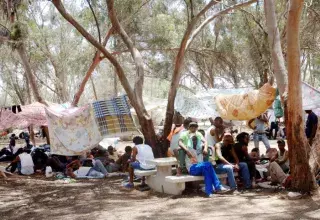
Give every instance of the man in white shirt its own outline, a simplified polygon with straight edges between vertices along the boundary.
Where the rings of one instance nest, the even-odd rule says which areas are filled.
[[[125,187],[131,189],[134,187],[133,181],[134,175],[134,170],[136,169],[143,170],[147,170],[154,169],[155,165],[150,164],[146,161],[154,159],[154,155],[152,149],[149,145],[143,143],[143,138],[139,136],[137,136],[133,138],[133,143],[136,145],[133,147],[131,163],[129,167],[129,174],[130,180],[129,178],[129,183],[126,184]],[[142,185],[145,185],[145,178],[143,177],[142,181]]]
[[[23,153],[22,153],[18,155],[6,169],[8,170],[10,168],[11,173],[15,172],[16,168],[18,168],[18,170],[19,174],[26,175],[30,175],[34,173],[34,164],[32,158],[30,154],[30,150],[24,148]]]

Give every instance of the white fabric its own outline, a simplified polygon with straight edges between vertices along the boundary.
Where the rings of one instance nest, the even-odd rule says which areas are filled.
[[[155,158],[154,157],[152,149],[149,145],[145,144],[142,144],[134,146],[136,147],[138,152],[136,158],[139,162],[140,163],[140,167],[144,169],[151,169],[155,168],[155,165],[149,164],[148,165],[147,160],[151,160]]]
[[[88,105],[85,106],[66,109],[62,111],[58,109],[52,108],[46,108],[46,110],[51,146],[50,144],[52,154],[64,155],[69,156],[76,155],[80,155],[85,152],[97,146],[102,139],[94,116],[93,109]]]
[[[78,177],[83,177],[87,176],[87,175],[92,167],[85,167],[83,166],[78,169],[79,170],[74,171],[74,174]]]
[[[302,96],[303,110],[314,110],[312,109],[320,108],[320,91],[304,82],[302,82]]]
[[[30,175],[34,173],[34,165],[31,155],[26,153],[23,153],[19,155],[20,160],[21,164],[21,173],[24,175]]]
[[[215,100],[215,97],[222,94],[243,94],[247,92],[252,90],[252,88],[243,88],[241,89],[212,89],[205,91],[201,91],[194,95],[186,95],[179,91],[176,97],[175,102],[175,110],[179,112],[182,116],[186,117],[190,117],[200,119],[208,119],[206,118],[221,116],[218,112],[217,107]]]

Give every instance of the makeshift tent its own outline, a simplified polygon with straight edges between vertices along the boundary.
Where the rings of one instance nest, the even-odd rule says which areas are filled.
[[[30,126],[30,125],[39,126],[47,126],[48,124],[45,111],[46,106],[44,104],[37,102],[36,102],[29,105],[21,106],[21,112],[14,114],[12,111],[8,110],[3,110],[0,117],[0,129],[7,129],[12,127],[21,128],[26,128]],[[67,103],[62,105],[48,102],[50,107],[55,107],[53,108],[62,110],[67,108],[71,105]]]
[[[320,90],[317,89],[304,82],[302,82],[302,96],[303,110],[311,110],[315,109],[320,108]]]
[[[48,122],[48,126],[50,135],[50,140],[51,144],[50,146],[52,154],[65,155],[80,155],[98,145],[102,139],[97,125],[94,116],[92,106],[88,105],[80,108],[71,108],[63,110],[52,107],[50,108],[46,108],[46,113]]]
[[[204,92],[198,93],[194,96],[187,97],[178,92],[178,94],[175,103],[175,110],[179,112],[185,117],[191,117],[199,119],[205,119],[211,117],[221,116],[225,119],[234,120],[248,120],[259,115],[268,109],[272,104],[274,100],[276,90],[268,84],[266,84],[258,90],[252,90],[251,88],[231,89],[211,89]]]
[[[123,95],[109,100],[97,101],[92,104],[94,110],[95,118],[97,122],[100,133],[102,137],[117,137],[138,134],[137,128],[136,128],[131,115],[130,111],[130,107],[127,96]]]

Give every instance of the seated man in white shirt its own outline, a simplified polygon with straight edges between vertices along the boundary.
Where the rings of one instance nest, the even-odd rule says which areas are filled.
[[[132,157],[131,162],[129,168],[129,181],[125,186],[126,188],[131,189],[134,187],[133,181],[134,175],[134,170],[136,169],[143,170],[147,170],[154,169],[155,165],[148,164],[146,160],[150,160],[154,159],[154,155],[152,149],[149,145],[143,143],[143,138],[138,136],[137,136],[133,138],[133,142],[135,145],[133,148],[132,153]],[[145,185],[144,178],[142,180],[142,185]]]
[[[10,168],[11,173],[15,172],[16,169],[18,169],[18,173],[22,175],[30,175],[34,173],[34,164],[32,158],[30,154],[30,150],[24,148],[23,153],[22,153],[18,155],[6,169],[8,170]]]

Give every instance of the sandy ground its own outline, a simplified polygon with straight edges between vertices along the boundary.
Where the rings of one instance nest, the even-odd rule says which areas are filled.
[[[0,179],[0,219],[4,220],[11,219],[65,219],[106,219],[110,220],[117,219],[179,219],[183,220],[188,219],[304,219],[320,219],[320,196],[307,197],[299,200],[287,200],[285,192],[276,192],[273,190],[253,190],[249,192],[241,193],[234,195],[216,195],[212,198],[206,198],[200,193],[192,191],[188,191],[186,195],[178,196],[172,196],[160,194],[151,191],[143,192],[136,190],[131,191],[121,190],[120,184],[122,180],[121,178],[113,178],[102,180],[82,180],[75,183],[64,183],[60,180],[48,179],[41,177],[30,178],[26,177],[12,177],[7,180]]]
[[[184,219],[274,219],[320,219],[320,196],[316,195],[298,200],[288,200],[285,191],[258,189],[243,193],[237,192],[233,195],[216,195],[212,198],[205,198],[203,193],[193,190],[188,190],[183,196],[172,196],[156,193],[152,191],[142,192],[136,190],[130,191],[124,190],[121,186],[122,178],[118,177],[109,178],[104,180],[78,180],[74,183],[65,183],[54,178],[47,179],[40,174],[32,177],[12,176],[7,179],[0,178],[0,220],[15,219],[65,219],[106,219],[110,220],[117,219]],[[116,147],[120,151],[131,142],[120,142]],[[261,142],[261,153],[265,153],[265,148]],[[276,141],[271,141],[272,147],[276,147]],[[253,143],[249,144],[249,149],[253,148]]]

